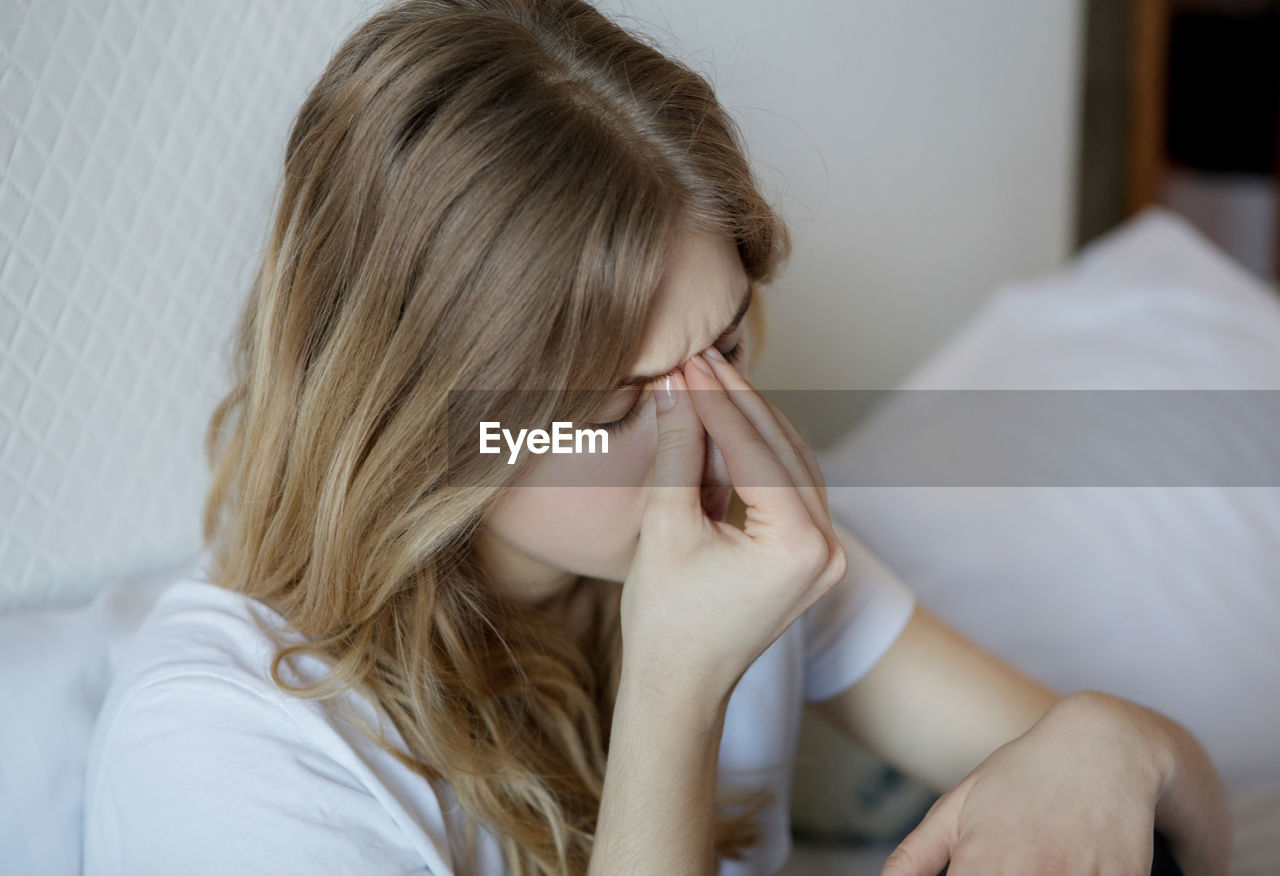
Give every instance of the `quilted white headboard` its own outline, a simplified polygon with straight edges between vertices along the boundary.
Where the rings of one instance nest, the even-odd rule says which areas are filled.
[[[225,386],[227,337],[263,243],[289,124],[301,100],[346,32],[380,5],[369,0],[3,0],[0,4],[0,424],[0,612],[28,605],[79,603],[110,580],[177,566],[200,549],[200,512],[208,479],[202,447],[204,425]]]

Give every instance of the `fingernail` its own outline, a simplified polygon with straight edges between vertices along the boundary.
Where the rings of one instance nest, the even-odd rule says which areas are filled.
[[[674,392],[671,375],[666,375],[663,385],[656,394],[656,405],[658,410],[662,412],[668,411],[674,407],[675,401]]]
[[[691,362],[704,373],[710,376],[714,376],[710,368],[702,358],[700,355],[696,354],[691,358]]]
[[[722,362],[726,361],[721,353],[716,347],[712,346],[706,350],[705,355],[709,358]]]

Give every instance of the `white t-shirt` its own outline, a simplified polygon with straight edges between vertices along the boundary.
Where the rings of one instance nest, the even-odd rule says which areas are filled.
[[[403,745],[392,724],[367,698],[351,693],[325,704],[294,697],[273,685],[267,670],[275,647],[249,614],[284,623],[266,604],[208,583],[203,558],[188,575],[165,590],[125,651],[102,708],[88,754],[84,810],[84,874],[164,874],[460,874],[445,836],[463,837],[465,815],[446,784],[430,784],[360,733],[347,708]],[[747,862],[723,861],[720,876],[778,873],[791,851],[788,800],[803,701],[830,698],[861,678],[897,638],[915,606],[915,594],[837,521],[849,558],[849,573],[773,643],[748,669],[730,697],[719,755],[719,780],[772,786],[776,805],[766,812],[761,842]],[[484,826],[477,826],[479,875],[506,874],[497,841]],[[323,668],[318,658],[293,662],[294,680]]]

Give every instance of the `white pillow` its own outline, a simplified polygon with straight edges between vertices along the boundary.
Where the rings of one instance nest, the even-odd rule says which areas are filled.
[[[5,872],[45,876],[72,876],[81,872],[82,802],[87,745],[120,652],[150,609],[161,590],[195,564],[208,558],[203,552],[183,568],[111,582],[84,606],[32,609],[0,617],[0,771],[0,858]]]
[[[1225,438],[1208,415],[1182,418],[1183,435],[1146,434],[1130,445],[1054,442],[1030,429],[999,435],[978,417],[936,417],[903,396],[890,395],[837,443],[819,454],[834,513],[911,586],[927,607],[993,652],[1063,692],[1091,687],[1141,702],[1174,718],[1193,732],[1213,757],[1237,803],[1237,875],[1280,860],[1280,538],[1280,486],[1120,486],[1131,471],[1158,472],[1150,460],[1172,447],[1204,450]],[[1000,288],[952,338],[904,381],[904,390],[1280,389],[1280,305],[1276,291],[1242,271],[1175,214],[1151,210],[1091,246],[1058,276]],[[1280,433],[1256,428],[1225,434],[1232,446],[1225,454],[1256,473],[1273,464]],[[1032,471],[1044,476],[1038,486],[944,485],[964,482],[976,465],[990,471]],[[1095,486],[1053,486],[1054,454],[1064,452],[1095,477]],[[873,479],[883,471],[894,471],[909,487]]]

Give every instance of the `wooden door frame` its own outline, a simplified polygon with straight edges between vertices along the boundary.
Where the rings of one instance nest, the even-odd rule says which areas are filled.
[[[1130,0],[1130,52],[1128,78],[1130,117],[1128,130],[1125,212],[1130,216],[1147,206],[1158,201],[1160,182],[1165,156],[1166,99],[1169,33],[1171,12],[1169,0]]]

